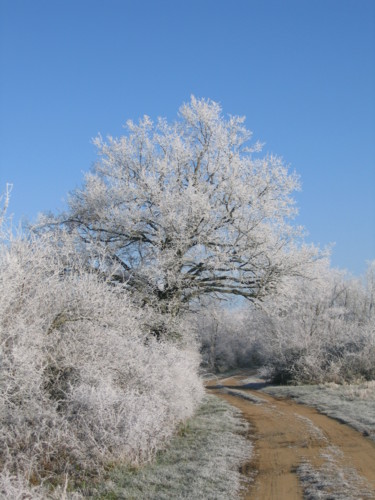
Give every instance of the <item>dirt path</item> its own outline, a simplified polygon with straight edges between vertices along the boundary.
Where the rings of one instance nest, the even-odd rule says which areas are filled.
[[[305,488],[312,476],[311,471],[323,482],[327,483],[328,492],[332,492],[332,496],[319,496],[319,498],[344,498],[343,493],[348,498],[358,499],[363,498],[375,498],[375,443],[349,427],[321,414],[309,407],[295,403],[291,400],[281,400],[255,390],[257,383],[242,385],[240,375],[220,381],[220,385],[208,384],[207,388],[239,409],[252,426],[252,438],[255,448],[255,455],[253,461],[244,467],[244,471],[255,475],[254,480],[243,498],[265,500],[271,499],[280,500],[303,499],[303,491],[297,469],[301,464],[305,465],[299,476],[304,478]]]

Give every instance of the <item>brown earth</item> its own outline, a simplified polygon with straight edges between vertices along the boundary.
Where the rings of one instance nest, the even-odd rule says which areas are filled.
[[[244,499],[273,500],[291,500],[303,498],[303,491],[296,470],[300,464],[307,461],[314,469],[325,468],[327,463],[327,454],[334,457],[335,465],[341,470],[353,469],[366,483],[366,494],[352,498],[375,498],[375,443],[348,426],[326,416],[319,414],[316,410],[287,399],[279,399],[248,387],[257,387],[257,384],[240,384],[244,377],[237,376],[218,381],[216,387],[212,382],[207,384],[208,389],[240,410],[251,425],[250,432],[254,447],[254,456],[251,462],[243,466],[243,472],[254,477],[243,496]],[[333,491],[331,498],[336,498]],[[244,399],[245,396],[253,400]]]

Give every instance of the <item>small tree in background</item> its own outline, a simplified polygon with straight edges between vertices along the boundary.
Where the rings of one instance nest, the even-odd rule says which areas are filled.
[[[248,303],[243,303],[235,307],[225,307],[217,301],[210,301],[203,306],[193,317],[199,336],[201,344],[202,363],[202,367],[211,373],[223,372],[231,369],[249,367],[253,368],[259,366],[259,358],[258,354],[260,347],[257,334],[252,327],[251,321],[253,317],[252,312],[253,306]]]
[[[251,134],[243,125],[245,119],[238,117],[224,119],[218,103],[192,97],[191,102],[181,107],[178,121],[171,124],[160,118],[155,125],[146,115],[137,125],[129,120],[127,136],[105,142],[100,137],[95,141],[101,158],[91,173],[87,174],[83,188],[72,192],[68,212],[58,217],[44,218],[43,224],[59,224],[78,229],[82,241],[88,245],[106,246],[111,261],[120,263],[122,270],[117,276],[143,304],[150,304],[164,313],[176,314],[202,295],[227,296],[241,296],[255,303],[275,290],[283,277],[304,274],[317,255],[317,250],[299,244],[301,230],[289,224],[296,211],[291,193],[299,187],[296,175],[290,175],[280,159],[274,156],[260,156],[261,145],[248,146]]]
[[[4,193],[0,195],[0,239],[4,233],[4,229],[6,221],[6,216],[9,203],[10,195],[12,189],[12,185],[8,183],[7,182],[6,187],[6,188]]]

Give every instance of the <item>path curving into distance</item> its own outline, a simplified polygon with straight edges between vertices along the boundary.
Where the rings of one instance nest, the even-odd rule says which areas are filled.
[[[240,375],[214,382],[208,382],[206,388],[239,409],[251,426],[250,435],[255,450],[253,460],[243,466],[243,472],[251,475],[253,479],[243,496],[244,499],[261,500],[290,500],[306,498],[318,498],[314,493],[319,493],[319,498],[345,499],[375,499],[375,443],[350,427],[319,413],[314,409],[287,399],[278,399],[256,389],[262,385],[256,378],[252,384],[248,376]]]

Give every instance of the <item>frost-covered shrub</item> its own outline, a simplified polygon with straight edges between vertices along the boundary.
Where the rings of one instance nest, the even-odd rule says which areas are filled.
[[[340,382],[361,379],[371,380],[375,378],[375,321],[371,283],[363,284],[356,280],[347,280],[339,273],[321,268],[319,278],[313,281],[300,279],[289,282],[284,296],[274,298],[264,305],[264,309],[252,312],[251,327],[255,330],[260,341],[260,354],[267,369],[266,373],[274,382],[283,383],[317,383],[329,381]]]
[[[366,280],[347,279],[343,273],[331,270],[326,262],[318,262],[316,266],[315,278],[301,278],[285,279],[279,292],[264,299],[261,306],[245,305],[224,308],[212,303],[205,306],[197,316],[197,324],[201,339],[204,367],[212,372],[239,367],[262,367],[263,374],[277,384],[298,383],[345,382],[375,379],[375,263],[370,263]]]
[[[180,422],[190,416],[202,397],[202,386],[197,374],[199,359],[194,342],[185,342],[183,333],[174,341],[156,341],[146,327],[156,321],[154,312],[135,307],[120,287],[105,281],[100,271],[105,264],[105,256],[95,255],[95,265],[87,269],[87,256],[77,252],[73,238],[63,233],[24,240],[17,239],[3,243],[0,249],[0,459],[2,488],[9,489],[18,484],[37,486],[45,481],[50,484],[64,484],[66,477],[73,479],[89,471],[98,473],[108,464],[120,461],[135,464],[149,460],[169,439]]]

